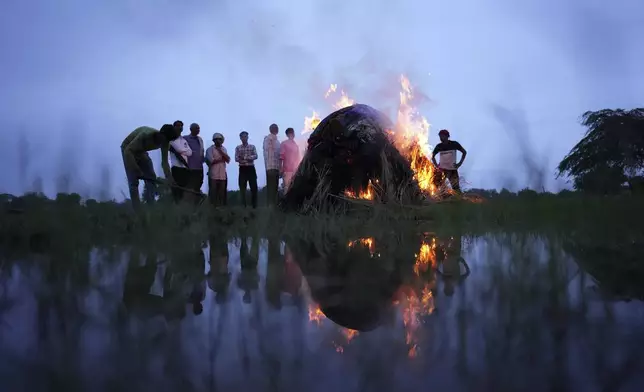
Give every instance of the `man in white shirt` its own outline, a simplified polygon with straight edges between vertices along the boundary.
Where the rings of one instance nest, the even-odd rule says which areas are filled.
[[[271,124],[269,128],[269,134],[264,138],[263,147],[263,151],[266,170],[266,184],[267,202],[269,206],[273,206],[277,204],[278,187],[281,168],[280,151],[280,143],[278,140],[277,135],[279,130],[277,124]]]
[[[448,130],[444,129],[439,132],[439,137],[441,142],[437,144],[432,153],[432,162],[437,168],[434,174],[434,183],[439,190],[445,183],[445,179],[447,179],[455,193],[460,194],[461,190],[458,170],[465,160],[467,153],[460,143],[450,139],[450,134]],[[461,152],[461,157],[458,163],[456,162],[457,152]],[[440,162],[437,164],[435,157],[440,153]]]
[[[184,190],[179,188],[186,188],[190,185],[191,175],[187,161],[190,156],[192,156],[193,152],[188,143],[181,135],[170,143],[170,153],[171,169],[172,175],[177,186],[172,188],[172,192],[175,202],[180,202],[184,196]]]

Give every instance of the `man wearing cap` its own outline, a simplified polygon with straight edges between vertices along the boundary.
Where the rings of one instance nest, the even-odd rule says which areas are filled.
[[[199,135],[200,131],[200,126],[196,123],[192,123],[190,126],[190,134],[184,137],[192,151],[192,155],[187,158],[189,173],[189,182],[187,188],[194,190],[200,194],[204,179],[203,162],[204,164],[204,143],[202,139]]]
[[[256,149],[254,145],[248,143],[248,132],[242,130],[239,136],[242,143],[235,148],[235,160],[239,165],[239,181],[240,196],[242,200],[242,204],[246,207],[246,187],[249,186],[251,191],[251,201],[253,209],[257,207],[257,176],[254,162],[258,157]]]
[[[171,184],[174,183],[168,160],[169,143],[179,136],[174,126],[169,124],[164,124],[160,130],[145,126],[139,127],[130,133],[123,141],[121,145],[121,150],[129,188],[131,202],[135,208],[140,206],[139,185],[139,180],[144,180],[145,184],[144,191],[144,200],[148,203],[153,202],[156,194],[156,176],[153,165],[148,152],[161,148],[161,165],[167,181]]]
[[[450,139],[450,134],[448,130],[444,129],[439,132],[440,143],[435,146],[432,155],[432,163],[439,168],[434,174],[434,183],[438,189],[444,185],[445,177],[449,181],[453,191],[460,194],[461,190],[460,185],[458,169],[463,163],[467,154],[466,150],[456,141]],[[461,152],[461,158],[457,164],[456,161],[457,151]],[[440,153],[440,162],[437,164],[435,157]]]
[[[214,144],[205,151],[205,159],[208,169],[209,199],[214,206],[225,206],[227,203],[227,181],[226,164],[230,162],[230,158],[223,144],[224,140],[224,136],[220,133],[215,133],[212,140]]]

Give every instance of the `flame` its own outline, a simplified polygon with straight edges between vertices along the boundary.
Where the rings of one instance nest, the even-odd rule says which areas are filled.
[[[418,254],[416,254],[416,261],[414,267],[414,272],[418,277],[422,273],[427,271],[430,267],[435,269],[436,265],[436,249],[437,247],[435,238],[433,238],[430,244],[423,242],[420,249]]]
[[[348,243],[348,247],[350,248],[358,244],[359,244],[367,248],[372,256],[375,254],[375,243],[373,238],[369,237],[370,238],[362,238],[357,240],[351,241]]]
[[[435,169],[430,157],[432,149],[429,143],[430,124],[425,117],[421,115],[417,108],[413,105],[415,96],[413,87],[406,75],[400,75],[401,91],[399,95],[399,105],[394,129],[385,131],[391,136],[395,146],[409,160],[414,176],[423,192],[430,196],[437,196],[439,192],[433,180]],[[314,110],[312,115],[304,119],[303,135],[312,132],[318,126],[321,121],[320,115]],[[340,90],[340,97],[332,104],[332,108],[336,110],[352,105],[356,102],[346,94],[344,90]],[[373,200],[373,190],[368,189],[357,193],[350,191],[346,191],[344,196],[361,199]],[[333,94],[337,95],[338,84],[331,84],[325,95],[325,99],[329,99]]]
[[[351,190],[345,190],[344,195],[349,198],[358,199],[369,200],[373,200],[374,198],[374,194],[375,194],[373,185],[370,179],[367,186],[367,188],[363,191],[359,191],[357,194]]]
[[[318,304],[311,303],[309,306],[309,321],[314,322],[319,326],[321,323],[326,317],[323,313],[320,308]]]
[[[332,340],[331,343],[335,348],[336,352],[340,353],[344,353],[344,347],[350,343],[353,339],[359,335],[359,331],[351,329],[338,326],[340,333],[342,337],[341,341]],[[309,321],[314,322],[318,327],[327,318],[320,309],[318,304],[312,303],[309,306]]]
[[[405,341],[408,348],[408,358],[414,358],[418,355],[419,345],[417,333],[422,323],[421,318],[434,312],[434,300],[432,292],[436,282],[432,279],[431,281],[423,283],[422,289],[418,291],[410,286],[406,286],[401,289],[399,298],[395,303],[402,306],[402,318],[405,331]],[[430,268],[436,268],[436,253],[437,247],[436,240],[434,237],[430,243],[424,241],[416,255],[414,270],[415,275],[420,278],[422,273],[426,272]]]

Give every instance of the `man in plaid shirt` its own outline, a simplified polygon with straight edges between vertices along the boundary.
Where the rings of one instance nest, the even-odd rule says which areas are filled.
[[[239,183],[240,195],[243,205],[246,206],[246,191],[247,185],[250,186],[252,207],[257,208],[257,195],[258,191],[257,184],[257,176],[254,164],[254,161],[258,158],[255,146],[248,143],[248,134],[245,130],[240,133],[240,139],[242,143],[235,148],[235,160],[239,165]]]
[[[266,179],[267,183],[266,187],[267,195],[267,202],[269,206],[277,204],[277,199],[279,179],[281,169],[280,150],[280,143],[277,138],[277,135],[279,130],[277,124],[271,124],[269,128],[269,134],[264,138],[263,145],[263,150],[266,172]]]

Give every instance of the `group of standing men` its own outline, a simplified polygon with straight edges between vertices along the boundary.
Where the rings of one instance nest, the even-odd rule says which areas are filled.
[[[126,137],[121,145],[121,149],[132,203],[136,206],[141,205],[138,188],[140,179],[145,183],[143,195],[146,202],[153,202],[156,192],[157,179],[148,151],[161,149],[161,164],[167,182],[171,187],[174,200],[179,202],[192,194],[200,194],[204,176],[204,163],[207,168],[209,199],[216,206],[223,206],[227,204],[227,186],[228,180],[226,168],[231,159],[223,145],[225,138],[221,133],[215,133],[212,138],[213,144],[205,150],[203,140],[200,136],[200,127],[197,123],[190,124],[190,135],[182,136],[184,123],[178,120],[171,124],[164,124],[160,130],[145,126],[137,128]],[[280,142],[277,136],[280,128],[275,124],[270,124],[269,133],[264,139],[263,148],[267,185],[267,201],[269,205],[276,205],[280,177],[283,178],[285,190],[289,187],[300,160],[300,151],[296,142],[293,128],[288,128],[285,132],[287,140]],[[246,188],[249,187],[251,192],[251,205],[256,209],[258,191],[255,161],[258,157],[256,147],[248,142],[248,132],[242,131],[239,135],[241,143],[235,149],[234,159],[239,166],[239,185],[242,202],[246,206]]]

